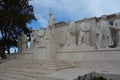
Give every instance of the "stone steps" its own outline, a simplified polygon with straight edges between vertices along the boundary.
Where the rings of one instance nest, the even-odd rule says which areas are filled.
[[[0,80],[16,80],[18,79],[14,79],[6,77],[7,76],[0,75]]]
[[[54,64],[59,66],[64,65],[68,64],[67,63],[63,61],[60,61],[56,62],[58,61],[51,62],[47,61],[49,62],[45,61],[47,62],[43,61],[44,62],[40,61],[42,62],[11,62],[6,64],[9,65],[11,64],[14,65],[18,64],[19,65],[25,64],[24,65],[28,64],[26,65],[32,65],[30,66],[35,65],[40,65],[44,64],[44,67],[46,63],[46,65],[50,64]]]
[[[9,78],[12,80],[12,79],[15,80],[13,79],[20,80],[39,80],[37,79],[28,77],[19,75],[7,73],[8,72],[2,72],[4,73],[0,73],[0,75],[4,77]]]
[[[6,65],[6,67],[19,68],[27,69],[25,68],[30,69],[53,69],[53,70],[65,68],[69,68],[71,66],[66,65],[60,66],[52,65],[54,66],[48,66],[50,65],[46,66],[35,66],[37,65],[33,66],[35,65],[31,66],[25,65],[21,66],[17,65],[18,66],[13,65],[9,66]]]
[[[40,74],[36,74],[26,73],[21,71],[21,72],[9,70],[0,70],[0,72],[1,72],[8,75],[11,74],[9,75],[14,75],[18,76],[18,75],[26,78],[28,77],[33,79],[30,80],[34,79],[32,78],[39,79],[41,77]]]
[[[0,66],[0,71],[2,69],[3,70],[7,70],[14,71],[27,73],[36,74],[44,75],[50,73],[54,71],[50,70],[47,70],[47,73],[46,70],[42,69],[29,69],[25,68],[27,69],[23,68],[17,68],[7,67],[1,68]]]
[[[50,66],[57,66],[55,67],[60,66],[65,66],[69,64],[65,63],[59,63],[61,64],[57,63],[49,64],[51,63],[47,64],[43,63],[44,64],[40,63],[42,64],[30,64],[26,63],[28,64],[20,63],[21,64],[17,63],[13,63],[15,64],[8,64],[4,66],[39,66],[40,68],[40,66],[44,67],[49,65]]]
[[[54,78],[46,77],[42,75],[36,74],[27,73],[14,71],[10,70],[3,70],[5,69],[2,70],[1,68],[0,73],[0,80],[61,80],[63,79],[58,79]],[[1,76],[2,76],[2,77],[1,78]]]
[[[44,61],[38,60],[9,60],[11,61],[7,61],[1,64],[0,65],[0,80],[63,80],[61,79],[54,78],[50,77],[47,77],[48,74],[52,74],[53,73],[57,71],[55,70],[59,71],[58,70],[63,68],[70,67],[66,62],[62,61],[56,61],[52,60],[54,61],[50,60],[52,61],[45,60],[47,61],[43,60]]]
[[[34,72],[30,71],[32,72],[23,71],[22,69],[22,71],[18,70],[8,69],[0,69],[0,72],[13,74],[24,75],[34,75],[32,74],[39,75],[46,75],[46,73],[42,73],[41,71],[41,73],[39,72],[38,74]]]
[[[64,62],[66,61],[56,60],[11,60],[9,61],[4,62],[7,63],[21,63],[19,62],[26,63],[44,63],[47,62],[45,63],[56,62]]]
[[[1,65],[4,66],[18,68],[18,67],[21,68],[29,68],[29,69],[33,68],[37,69],[41,68],[48,69],[59,69],[66,68],[70,67],[70,65],[64,61],[60,61],[56,60],[57,61],[42,60],[24,60],[26,61],[22,60],[15,60],[11,61],[9,63],[9,61]]]

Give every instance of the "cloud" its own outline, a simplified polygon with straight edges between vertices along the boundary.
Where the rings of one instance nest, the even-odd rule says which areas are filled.
[[[37,18],[40,25],[43,26],[47,26],[47,24],[48,16],[49,12],[53,12],[53,13],[55,17],[57,22],[62,21],[66,21],[66,23],[69,19],[78,20],[79,20],[85,17],[89,18],[92,17],[96,16],[100,16],[104,14],[111,14],[120,12],[120,4],[119,6],[120,0],[33,0],[33,1],[29,3],[32,4],[34,8],[34,12],[36,17]]]
[[[87,6],[88,10],[87,12],[92,16],[100,16],[104,14],[108,14],[106,15],[116,13],[120,12],[120,8],[119,10],[120,4],[119,6],[120,1],[118,0],[113,0],[115,1],[111,0],[91,0],[88,4],[87,2],[88,8]],[[86,0],[86,1],[87,1],[88,0]]]

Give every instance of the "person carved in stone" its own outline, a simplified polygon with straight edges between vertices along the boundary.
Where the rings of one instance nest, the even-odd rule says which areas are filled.
[[[21,34],[18,38],[18,45],[17,43],[18,49],[18,53],[22,53],[22,38]]]
[[[42,30],[32,30],[31,37],[31,47],[29,48],[34,49],[35,44],[40,42],[43,37],[44,37],[45,33],[45,29],[40,29]]]
[[[69,20],[68,31],[67,37],[67,41],[64,47],[75,46],[76,46],[76,26],[75,22],[74,22],[71,20]]]
[[[46,30],[46,35],[48,36],[46,36],[48,39],[55,40],[55,19],[52,13],[49,13],[49,15],[48,26]]]
[[[34,49],[35,42],[37,37],[37,32],[34,30],[32,30],[31,37],[31,44],[30,49]]]
[[[103,47],[108,48],[108,47],[113,45],[113,42],[111,34],[110,27],[111,26],[108,20],[107,21],[107,16],[106,15],[102,15],[101,19],[102,18],[98,23],[97,26],[96,30],[97,29],[96,31],[98,32],[96,32],[98,39],[97,43],[98,41],[97,45],[97,48],[99,48]]]
[[[27,45],[27,35],[22,32],[20,36],[18,38],[18,53],[22,53],[24,51],[28,48]]]
[[[117,47],[120,47],[120,13],[118,13],[117,15],[116,13],[116,18],[113,23],[113,29],[114,27],[117,33],[116,36],[117,40],[116,38],[117,42]]]
[[[27,39],[27,35],[22,32],[21,36],[22,34],[22,51],[24,51],[28,48],[27,45],[27,41],[28,43]]]
[[[37,43],[41,41],[41,40],[44,36],[46,31],[45,29],[41,29],[41,30],[36,31],[36,37],[37,35],[36,40]]]
[[[90,45],[90,23],[87,21],[86,17],[80,25],[79,37],[78,44],[79,45],[83,44]]]

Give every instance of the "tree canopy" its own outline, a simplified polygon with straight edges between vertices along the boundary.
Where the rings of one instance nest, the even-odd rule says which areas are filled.
[[[26,23],[31,23],[32,20],[36,20],[36,18],[35,18],[32,5],[28,4],[30,3],[28,2],[32,0],[0,0],[0,30],[2,37],[0,41],[2,41],[1,46],[4,47],[4,53],[6,49],[7,51],[8,49],[8,53],[11,46],[17,46],[17,39],[21,32],[23,32],[27,35],[31,34],[30,33],[30,29],[26,26]],[[9,40],[9,44],[8,42]]]

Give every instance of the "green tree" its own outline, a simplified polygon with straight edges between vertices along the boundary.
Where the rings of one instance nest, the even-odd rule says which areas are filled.
[[[10,52],[10,47],[15,46],[17,46],[17,39],[20,35],[22,31],[23,32],[27,35],[29,36],[30,34],[30,30],[26,25],[27,23],[31,23],[32,20],[36,20],[35,15],[34,17],[33,9],[32,5],[28,4],[30,3],[28,2],[32,0],[0,0],[0,30],[2,37],[1,36],[2,43],[1,43],[4,50],[3,49],[5,55],[5,53],[6,49],[9,54]]]

